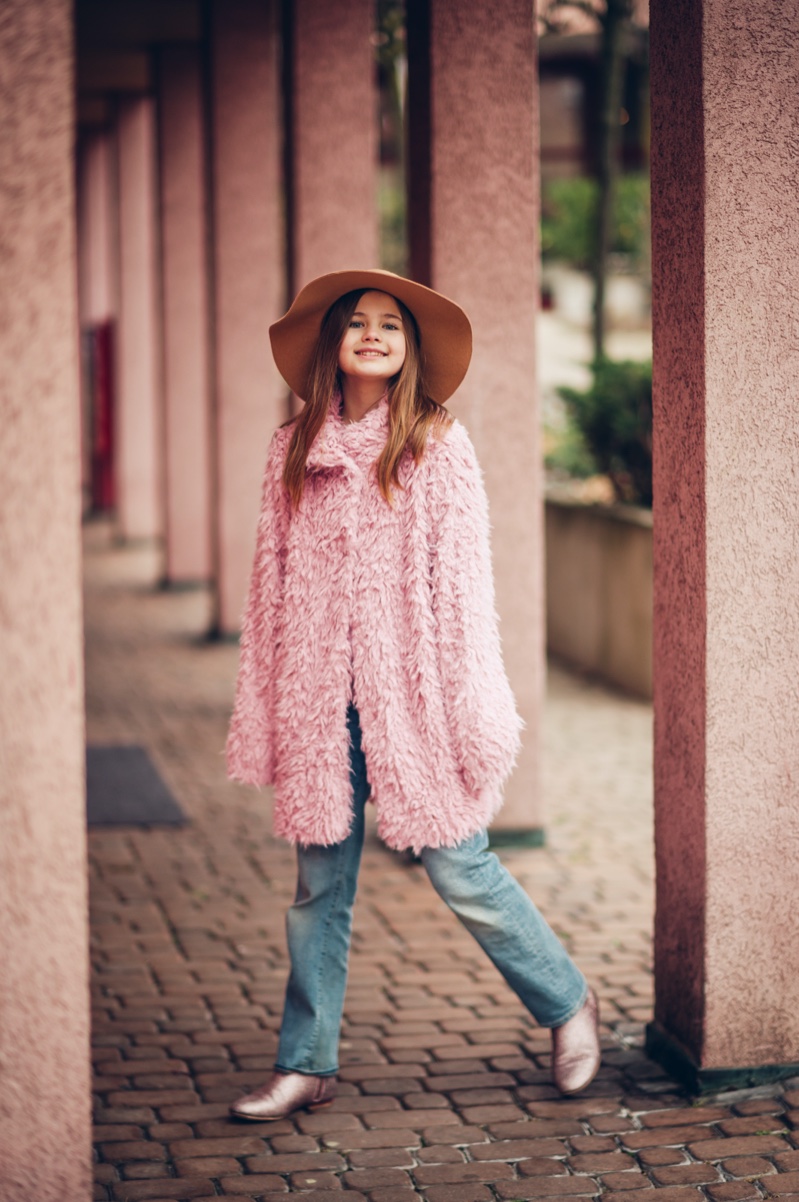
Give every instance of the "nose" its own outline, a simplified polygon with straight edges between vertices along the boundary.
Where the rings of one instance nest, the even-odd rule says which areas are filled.
[[[364,330],[362,336],[364,340],[379,340],[381,335],[379,325],[372,324],[370,323]]]

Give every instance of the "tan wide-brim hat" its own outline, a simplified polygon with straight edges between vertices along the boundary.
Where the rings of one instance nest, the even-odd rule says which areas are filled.
[[[389,294],[401,301],[413,314],[420,333],[425,385],[430,396],[442,405],[455,392],[466,374],[472,351],[472,334],[470,322],[464,311],[455,303],[436,291],[384,269],[335,271],[318,277],[301,289],[285,316],[271,326],[269,332],[274,358],[281,375],[299,397],[306,399],[313,356],[325,313],[339,297],[353,290],[374,290]]]

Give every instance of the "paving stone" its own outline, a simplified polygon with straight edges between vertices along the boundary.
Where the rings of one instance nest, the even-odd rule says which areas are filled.
[[[239,1173],[243,1170],[235,1158],[218,1156],[216,1157],[203,1157],[180,1159],[174,1161],[175,1169],[179,1177],[197,1177],[203,1175],[211,1177],[219,1177]]]
[[[704,1197],[698,1188],[678,1186],[676,1187],[662,1187],[654,1197],[655,1202],[699,1202]],[[603,1195],[603,1202],[615,1202],[616,1198],[621,1202],[640,1202],[650,1202],[650,1196],[649,1191],[650,1187],[637,1190],[623,1191],[617,1195],[611,1192]]]
[[[783,1138],[775,1135],[743,1136],[724,1139],[711,1139],[688,1144],[688,1150],[696,1160],[720,1160],[739,1155],[765,1155],[788,1151],[788,1146]]]
[[[677,1165],[685,1162],[687,1158],[683,1148],[659,1147],[642,1149],[637,1155],[637,1159],[644,1167],[649,1168],[660,1166]]]
[[[722,1121],[718,1125],[720,1130],[727,1136],[750,1135],[761,1135],[784,1131],[785,1125],[782,1115],[769,1115],[761,1113],[757,1115],[736,1117]]]
[[[413,1151],[403,1148],[382,1148],[380,1149],[352,1150],[347,1155],[347,1160],[351,1168],[394,1167],[408,1169],[412,1168],[416,1162]]]
[[[167,1159],[167,1151],[161,1144],[150,1141],[137,1140],[131,1141],[100,1143],[100,1150],[105,1160],[114,1163],[123,1163],[136,1160],[148,1160],[163,1161]]]
[[[265,1151],[266,1146],[263,1140],[254,1136],[229,1137],[231,1138],[180,1140],[168,1144],[170,1153],[176,1159],[188,1157],[232,1156],[236,1157],[256,1155]]]
[[[794,1150],[777,1153],[773,1158],[775,1164],[781,1171],[786,1172],[794,1170],[799,1170],[799,1150]]]
[[[109,1142],[138,1141],[143,1137],[143,1127],[131,1124],[104,1124],[93,1127],[93,1143],[98,1144]]]
[[[419,1196],[410,1182],[406,1185],[378,1187],[370,1190],[368,1196],[369,1202],[407,1202],[411,1199]],[[351,1198],[357,1196],[350,1193],[346,1197],[346,1202]]]
[[[799,1171],[780,1173],[775,1175],[762,1178],[762,1185],[768,1194],[772,1196],[799,1193]]]
[[[162,1178],[167,1167],[154,1160],[132,1160],[129,1165],[119,1165],[118,1178],[127,1182],[142,1182],[151,1178]],[[197,1178],[196,1171],[189,1175]]]
[[[774,1165],[769,1160],[755,1156],[741,1156],[721,1161],[721,1167],[725,1173],[734,1178],[755,1178],[776,1172]],[[784,1154],[780,1154],[774,1159],[778,1166],[787,1169],[789,1166],[780,1163]]]
[[[514,1140],[496,1140],[489,1143],[482,1143],[469,1146],[469,1153],[476,1160],[490,1159],[529,1162],[532,1157],[541,1165],[548,1166],[547,1171],[551,1173],[567,1172],[566,1167],[559,1160],[547,1158],[545,1149],[543,1156],[541,1145],[552,1143],[554,1141],[541,1141],[522,1139]],[[559,1148],[563,1145],[554,1144]]]
[[[614,1140],[609,1136],[589,1135],[576,1135],[571,1137],[569,1141],[573,1150],[578,1153],[596,1153],[616,1151],[617,1146]]]
[[[413,1176],[417,1186],[424,1187],[437,1184],[455,1184],[481,1182],[492,1182],[513,1177],[513,1169],[508,1163],[495,1161],[440,1165],[422,1165],[414,1170]]]
[[[419,1147],[421,1140],[420,1136],[412,1130],[405,1128],[383,1128],[381,1129],[354,1131],[350,1130],[338,1131],[329,1136],[322,1136],[322,1142],[325,1147],[344,1152],[354,1149],[402,1147],[407,1148]]]
[[[290,1192],[298,1192],[312,1189],[321,1190],[342,1190],[341,1179],[331,1172],[323,1171],[309,1171],[292,1173],[289,1178]]]
[[[434,1185],[427,1189],[424,1196],[427,1202],[491,1202],[492,1198],[491,1192],[486,1186],[478,1184],[467,1184],[461,1183],[457,1185]],[[379,1202],[376,1198],[373,1202]]]
[[[463,1152],[451,1146],[443,1145],[430,1145],[417,1150],[416,1158],[420,1164],[432,1164],[463,1163],[465,1159]]]
[[[538,1188],[541,1178],[530,1178],[524,1181],[497,1181],[492,1186],[498,1199],[510,1202],[525,1202],[534,1198],[538,1202],[553,1202],[557,1199],[562,1202],[563,1197],[594,1196],[600,1192],[600,1186],[589,1177],[573,1178],[573,1180],[581,1183],[582,1193],[551,1195],[542,1194]]]
[[[404,1185],[410,1182],[409,1173],[397,1168],[384,1167],[349,1171],[343,1174],[343,1179],[349,1188],[367,1192],[378,1186],[389,1186]]]
[[[709,1184],[705,1189],[712,1202],[749,1202],[749,1200],[762,1198],[753,1182],[741,1181],[725,1181],[724,1182]]]
[[[668,1147],[685,1145],[692,1141],[699,1141],[704,1136],[715,1136],[714,1128],[688,1127],[660,1127],[652,1129],[624,1133],[620,1137],[623,1148],[635,1151],[641,1149],[661,1146]],[[708,1140],[702,1142],[726,1142],[721,1140],[712,1141]]]
[[[617,1191],[627,1191],[647,1187],[650,1183],[638,1167],[620,1172],[602,1174],[600,1179],[603,1190],[610,1192]]]
[[[651,1171],[651,1177],[657,1185],[664,1186],[699,1185],[720,1180],[718,1169],[713,1164],[689,1163],[680,1165],[655,1167]]]
[[[112,1197],[119,1202],[139,1202],[143,1200],[196,1199],[205,1196],[213,1196],[214,1190],[212,1181],[200,1178],[180,1180],[165,1178],[160,1180],[120,1182],[112,1186]]]
[[[641,1115],[641,1123],[646,1128],[661,1127],[688,1126],[692,1124],[703,1124],[714,1123],[732,1118],[732,1112],[728,1109],[713,1107],[698,1106],[694,1107],[674,1108],[654,1111]]]
[[[221,1178],[220,1183],[225,1194],[229,1195],[260,1196],[271,1191],[272,1193],[287,1192],[287,1186],[281,1177],[276,1175],[251,1173],[243,1176]]]
[[[285,1174],[307,1170],[340,1169],[344,1167],[344,1160],[334,1152],[323,1152],[302,1154],[257,1156],[248,1157],[245,1162],[248,1171],[254,1173],[272,1173]]]
[[[601,1173],[619,1171],[634,1167],[635,1163],[632,1157],[620,1151],[577,1154],[568,1158],[568,1163],[572,1171],[576,1173]]]

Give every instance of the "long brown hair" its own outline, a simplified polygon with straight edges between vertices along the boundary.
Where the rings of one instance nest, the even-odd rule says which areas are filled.
[[[376,472],[380,490],[388,503],[392,505],[392,487],[402,488],[398,471],[406,450],[417,464],[422,458],[428,437],[432,431],[443,432],[454,420],[447,410],[428,396],[424,384],[423,358],[418,327],[412,314],[401,301],[393,298],[399,307],[406,341],[406,355],[401,369],[388,385],[389,431],[385,445],[376,463]],[[303,494],[308,454],[325,420],[332,397],[342,381],[338,363],[339,347],[362,295],[367,291],[362,289],[345,293],[331,305],[324,317],[311,366],[305,408],[295,420],[283,474],[283,481],[290,495],[293,509],[298,507]]]

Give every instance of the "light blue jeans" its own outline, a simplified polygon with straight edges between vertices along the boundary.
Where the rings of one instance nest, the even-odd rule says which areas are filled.
[[[349,715],[354,816],[351,833],[338,845],[297,847],[298,881],[295,899],[286,920],[291,969],[286,994],[276,1065],[281,1070],[323,1076],[337,1073],[339,1032],[345,994],[353,908],[364,837],[364,809],[370,793],[357,713],[351,706]],[[435,889],[466,927],[541,1026],[554,1027],[563,1024],[581,1008],[587,996],[586,980],[526,893],[488,847],[487,833],[481,832],[454,848],[429,848],[421,851],[422,862]]]

